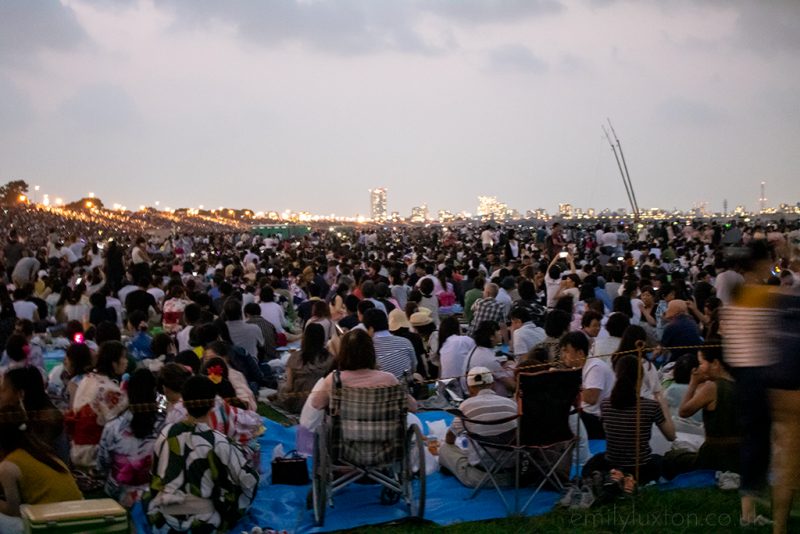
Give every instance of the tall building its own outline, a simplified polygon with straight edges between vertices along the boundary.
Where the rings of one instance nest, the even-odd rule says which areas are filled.
[[[762,213],[766,212],[767,204],[767,200],[765,190],[766,182],[762,181],[760,184],[760,190],[761,194],[759,199],[760,211]]]
[[[508,218],[509,212],[508,206],[504,203],[498,201],[496,197],[492,196],[479,196],[477,212],[478,216],[485,220],[492,219],[500,221],[504,220]]]
[[[412,208],[411,213],[410,221],[416,223],[422,223],[428,221],[429,217],[428,208],[426,204],[424,204],[421,206]]]
[[[573,214],[573,206],[568,203],[560,203],[558,206],[560,216],[567,219],[572,218]]]
[[[370,189],[370,207],[371,219],[376,222],[385,222],[387,218],[387,192],[386,188],[378,188],[376,189]]]

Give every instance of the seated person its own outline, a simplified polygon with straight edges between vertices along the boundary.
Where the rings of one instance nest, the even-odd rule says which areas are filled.
[[[497,394],[493,388],[494,378],[492,372],[487,367],[473,367],[466,376],[470,395],[459,407],[465,418],[478,420],[489,421],[506,418],[517,414],[517,405],[515,401]],[[464,422],[456,416],[447,432],[444,443],[439,450],[439,461],[441,466],[455,475],[462,484],[468,487],[476,487],[485,476],[486,472],[482,467],[478,452],[469,443],[465,451],[456,445],[456,439],[464,430]],[[506,423],[488,426],[473,425],[468,430],[483,437],[497,437],[510,435],[516,432],[517,420],[513,420]],[[513,484],[514,479],[513,472],[499,472],[496,477],[497,482],[502,485]],[[492,461],[487,456],[482,461]],[[502,440],[507,443],[510,439]]]
[[[145,496],[144,507],[154,534],[189,531],[199,533],[227,532],[246,513],[255,495],[259,479],[258,473],[249,465],[241,448],[224,435],[209,427],[209,414],[215,405],[216,389],[214,383],[206,376],[194,376],[186,382],[182,394],[188,414],[183,421],[166,426],[161,432],[154,445],[153,474],[149,495]]]
[[[393,386],[399,383],[396,377],[390,373],[378,370],[374,346],[371,338],[366,331],[359,329],[354,329],[342,336],[342,341],[335,364],[340,372],[342,386],[352,388],[372,388]],[[324,379],[318,381],[307,400],[307,404],[317,411],[324,410],[330,403],[330,393],[333,387],[333,373],[329,373]],[[416,411],[416,401],[409,395],[409,411]]]
[[[23,407],[28,414],[36,414],[36,423],[29,428],[28,433],[55,452],[59,459],[65,462],[69,462],[69,442],[64,430],[64,418],[62,413],[53,403],[45,392],[42,377],[37,368],[30,366],[10,370],[5,373],[0,381],[0,406]]]
[[[95,370],[80,381],[74,395],[70,412],[67,413],[67,428],[72,441],[70,456],[74,466],[80,468],[93,468],[96,464],[97,449],[105,424],[121,414],[128,406],[127,396],[120,384],[120,380],[128,365],[128,361],[125,347],[118,341],[106,341],[101,345]]]
[[[140,407],[134,411],[128,408],[119,416],[112,420],[104,427],[98,448],[96,468],[99,475],[107,477],[105,487],[106,494],[120,503],[123,507],[129,508],[138,501],[149,486],[153,447],[164,418],[156,411],[156,379],[149,370],[142,368],[135,372],[128,383],[127,391],[130,405],[151,405],[152,409],[146,410]]]
[[[230,359],[230,348],[226,343],[219,341],[213,341],[204,346],[203,357],[204,363],[213,358],[222,358],[226,363],[228,370],[228,377],[233,387],[236,397],[242,401],[247,409],[255,411],[257,407],[255,396],[244,374],[232,367],[232,363]]]
[[[63,411],[69,409],[78,386],[82,379],[92,371],[92,354],[89,346],[83,343],[73,343],[67,348],[63,362],[52,369],[49,376],[47,391],[50,398],[56,407]]]
[[[229,370],[226,363],[222,358],[214,357],[205,361],[199,373],[209,378],[215,386],[216,395],[214,406],[208,416],[208,423],[211,428],[225,435],[235,442],[243,446],[249,460],[257,467],[260,463],[260,447],[256,438],[263,433],[264,429],[261,417],[254,411],[248,410],[243,402],[235,396],[234,389],[229,380]],[[176,400],[174,390],[170,391],[169,386],[164,385],[165,392],[168,396],[168,403],[171,395],[173,403],[168,408],[166,424],[176,423],[186,418],[187,413],[179,394]],[[181,378],[178,370],[172,370],[172,379],[184,384],[188,377]]]
[[[304,331],[300,350],[292,352],[286,364],[286,380],[281,384],[274,403],[280,407],[290,412],[299,414],[314,385],[321,378],[329,371],[332,361],[331,355],[325,347],[325,332],[321,325],[313,323],[308,323]]]
[[[692,373],[688,388],[681,404],[679,412],[680,417],[690,417],[701,410],[705,429],[706,439],[697,454],[693,469],[709,469],[719,471],[739,472],[740,444],[740,429],[734,400],[735,390],[734,381],[722,359],[722,351],[718,341],[709,341],[698,353],[699,366]]]
[[[20,504],[40,504],[79,500],[83,498],[81,493],[67,466],[56,457],[53,452],[28,433],[27,429],[29,425],[25,412],[18,407],[6,406],[0,408],[0,453],[3,457],[0,467],[0,486],[4,495],[0,500],[0,531],[4,534],[20,534],[24,532],[23,522],[20,517]]]
[[[129,315],[128,320],[128,326],[131,333],[131,337],[127,345],[127,349],[130,354],[137,362],[148,359],[153,358],[152,347],[152,338],[148,333],[147,315],[142,310],[136,310]]]
[[[699,411],[687,418],[681,417],[679,411],[689,385],[692,374],[699,364],[696,354],[687,353],[682,355],[676,360],[672,369],[672,381],[666,384],[663,394],[666,399],[677,432],[704,436],[702,413]]]
[[[589,350],[589,339],[582,331],[573,331],[564,335],[559,343],[561,360],[563,365],[569,368],[582,368],[582,390],[581,394],[582,404],[581,419],[585,426],[588,439],[604,439],[603,425],[600,419],[601,402],[610,396],[614,383],[614,373],[608,363],[599,357],[587,358]]]
[[[641,393],[637,389],[637,381],[640,370],[640,364],[636,356],[626,355],[619,359],[616,366],[616,381],[610,397],[602,401],[601,405],[603,425],[607,442],[606,452],[593,456],[583,468],[583,476],[590,476],[593,471],[608,471],[615,468],[626,474],[634,474],[637,466],[636,435],[638,426],[639,449],[638,454],[639,477],[638,484],[643,485],[650,481],[659,479],[662,472],[662,458],[652,453],[649,445],[653,423],[657,425],[667,440],[674,441],[675,437],[674,426],[664,399],[659,402],[641,397]],[[640,424],[636,426],[637,408],[637,401],[640,405]]]

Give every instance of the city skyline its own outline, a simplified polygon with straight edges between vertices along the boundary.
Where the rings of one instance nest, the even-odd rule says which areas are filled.
[[[387,211],[407,214],[425,202],[429,212],[475,210],[475,197],[491,196],[519,211],[544,207],[555,212],[559,203],[615,209],[627,206],[625,190],[601,126],[610,117],[624,146],[627,165],[641,205],[686,208],[705,200],[718,211],[723,200],[757,210],[760,182],[767,181],[769,205],[800,200],[800,107],[800,2],[638,2],[561,0],[439,2],[432,0],[369,0],[211,3],[185,0],[55,1],[0,1],[0,181],[23,179],[55,198],[73,199],[91,190],[110,204],[178,206],[221,205],[266,210],[364,214],[363,191],[379,185],[393,192]]]

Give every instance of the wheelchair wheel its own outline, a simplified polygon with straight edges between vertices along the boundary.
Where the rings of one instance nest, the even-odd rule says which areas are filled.
[[[325,513],[327,505],[328,475],[328,456],[324,431],[315,432],[313,452],[312,483],[312,498],[314,517],[316,524],[320,526],[324,524]]]
[[[424,518],[426,498],[426,477],[425,454],[425,445],[420,428],[415,424],[407,429],[405,460],[403,468],[403,477],[404,497],[409,507],[409,517]]]

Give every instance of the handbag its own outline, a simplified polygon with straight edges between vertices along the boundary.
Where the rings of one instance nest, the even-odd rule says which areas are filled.
[[[272,473],[272,484],[297,485],[305,485],[310,482],[307,464],[307,458],[299,454],[297,450],[292,450],[282,457],[273,458],[271,465]]]

